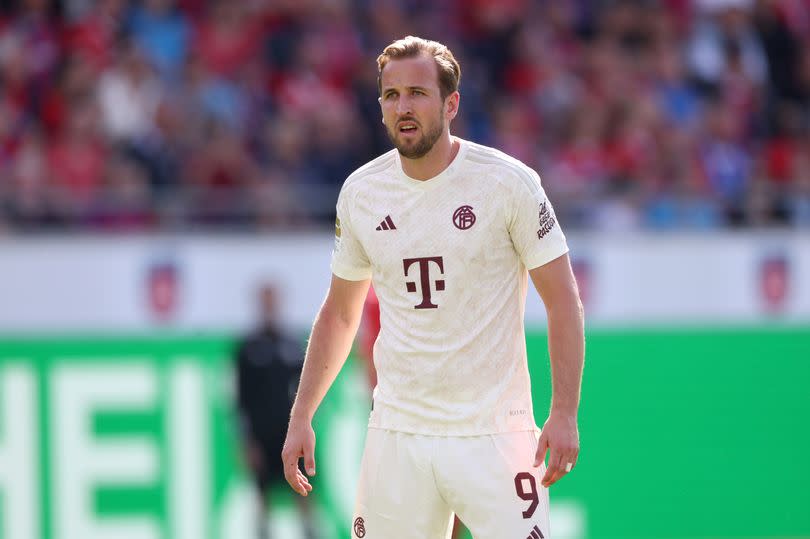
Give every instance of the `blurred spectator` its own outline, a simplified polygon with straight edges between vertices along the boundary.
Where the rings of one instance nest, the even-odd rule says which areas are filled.
[[[24,81],[32,86],[28,90],[39,91],[48,82],[48,78],[53,75],[58,63],[60,54],[59,29],[56,21],[50,16],[48,0],[21,0],[16,15],[0,23],[0,57],[4,70],[10,68],[16,82]],[[7,67],[6,62],[13,65]]]
[[[741,120],[727,103],[715,103],[707,110],[708,122],[707,131],[704,139],[701,143],[700,160],[710,194],[721,203],[732,222],[742,222],[742,205],[751,180],[751,156],[740,143]]]
[[[354,109],[345,102],[340,101],[318,112],[313,118],[310,145],[311,155],[307,158],[317,171],[314,184],[321,192],[316,195],[322,199],[319,203],[313,204],[313,208],[321,208],[324,212],[320,215],[329,215],[343,181],[350,173],[360,165],[364,155],[359,149],[367,146],[367,137]],[[345,126],[356,126],[351,138],[344,135]]]
[[[241,139],[226,126],[212,121],[207,127],[207,136],[204,144],[195,155],[190,156],[185,166],[185,174],[191,202],[191,219],[196,222],[207,223],[233,224],[248,218],[245,209],[248,205],[249,194],[247,189],[256,179],[256,164],[246,150]]]
[[[129,25],[133,41],[159,73],[166,79],[171,79],[179,73],[184,62],[188,51],[191,34],[190,25],[182,11],[177,10],[172,0],[144,0],[141,5],[136,6],[133,11]]]
[[[98,112],[94,102],[85,98],[70,103],[66,129],[51,145],[48,152],[49,175],[52,191],[65,218],[81,222],[87,219],[92,205],[97,204],[103,185],[103,176],[105,164],[105,150],[103,140],[99,137],[98,120]]]
[[[703,84],[706,91],[715,92],[732,63],[737,63],[744,76],[759,84],[764,83],[767,75],[767,59],[761,42],[752,25],[750,9],[752,0],[712,0],[699,2],[700,10],[688,45],[690,66],[698,80]]]
[[[260,13],[252,13],[248,2],[235,2],[228,0],[213,0],[210,4],[207,16],[200,22],[194,47],[208,70],[220,77],[232,77],[241,66],[259,53],[262,39],[262,18]]]
[[[700,101],[697,93],[687,80],[682,57],[675,43],[670,43],[657,48],[655,61],[656,69],[655,86],[654,91],[658,102],[657,104],[666,120],[672,127],[689,131],[696,129],[700,112]]]
[[[91,64],[98,70],[104,70],[112,61],[116,43],[121,32],[126,4],[126,0],[98,0],[90,9],[86,9],[76,21],[68,27],[66,34],[66,46],[74,55]]]
[[[582,2],[578,0],[538,3],[525,0],[428,3],[397,0],[362,2],[339,0],[233,2],[226,0],[112,0],[57,2],[18,0],[0,13],[0,199],[6,229],[65,226],[83,229],[154,229],[185,227],[238,227],[250,230],[331,223],[337,188],[354,167],[389,148],[376,100],[362,98],[377,88],[375,58],[391,38],[407,34],[440,35],[463,57],[462,104],[466,112],[455,133],[505,150],[539,169],[560,218],[569,227],[667,228],[804,224],[805,154],[810,125],[810,4],[791,0],[731,0]]]
[[[192,101],[191,105],[197,109],[190,114],[198,116],[206,121],[210,120],[225,124],[234,129],[244,129],[248,116],[247,98],[242,87],[234,81],[224,78],[215,76],[206,63],[199,56],[195,56],[187,63],[184,92],[186,98]]]
[[[797,76],[802,44],[798,36],[792,32],[790,26],[793,15],[798,19],[802,18],[801,13],[793,13],[790,7],[791,3],[798,4],[798,2],[789,2],[774,0],[763,0],[756,2],[754,22],[767,59],[771,91],[775,99],[788,99],[792,100],[801,99],[799,84]]]
[[[102,115],[102,122],[107,133],[112,140],[124,143],[135,143],[150,133],[154,128],[155,116],[162,97],[162,88],[139,48],[133,43],[128,43],[123,48],[110,69],[103,74],[98,83],[98,97]]]
[[[41,98],[38,110],[41,124],[45,132],[51,137],[58,136],[66,126],[70,112],[70,103],[93,96],[97,89],[98,73],[94,65],[82,56],[77,54],[66,57],[57,73],[55,84],[46,89]]]
[[[608,174],[608,165],[602,142],[602,136],[606,120],[606,111],[594,103],[582,103],[579,110],[573,111],[567,123],[566,132],[561,133],[558,145],[553,151],[551,165],[544,177],[550,191],[558,196],[554,204],[573,207],[595,197],[602,190]]]
[[[40,132],[34,129],[28,129],[23,135],[7,177],[2,179],[3,188],[0,192],[4,194],[5,198],[6,213],[18,228],[28,229],[49,224],[55,219],[52,202],[49,198],[49,172],[47,160],[45,142]]]

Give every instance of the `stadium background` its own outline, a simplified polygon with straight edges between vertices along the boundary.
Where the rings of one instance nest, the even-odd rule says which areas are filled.
[[[391,39],[411,33],[446,41],[462,61],[462,111],[453,132],[505,150],[537,168],[569,237],[588,318],[588,343],[581,418],[583,452],[577,471],[553,488],[555,538],[675,538],[810,537],[810,433],[810,129],[810,4],[804,0],[604,1],[353,1],[23,0],[0,5],[0,538],[240,539],[252,536],[250,492],[237,451],[230,368],[232,340],[255,320],[253,296],[258,285],[272,279],[283,289],[285,322],[304,338],[327,283],[335,195],[348,172],[388,147],[379,121],[373,59]],[[351,359],[319,414],[319,528],[324,538],[346,536],[369,399],[361,364]],[[542,305],[530,296],[526,317],[537,415],[542,421],[549,398]],[[285,539],[299,536],[288,499],[272,523]]]

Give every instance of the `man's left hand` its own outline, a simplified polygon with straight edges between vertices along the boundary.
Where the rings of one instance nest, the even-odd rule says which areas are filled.
[[[576,464],[579,451],[579,440],[576,416],[568,415],[557,412],[552,412],[543,426],[537,450],[534,466],[538,468],[544,461],[548,449],[549,455],[547,470],[541,481],[543,486],[547,488],[571,471]]]

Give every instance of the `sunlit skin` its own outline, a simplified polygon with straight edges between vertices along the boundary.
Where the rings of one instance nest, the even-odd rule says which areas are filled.
[[[403,170],[409,177],[419,180],[427,180],[437,175],[451,163],[459,149],[459,142],[451,136],[449,128],[458,111],[460,97],[457,91],[442,99],[438,78],[438,69],[432,57],[422,55],[417,57],[390,60],[381,73],[381,95],[379,99],[384,123],[389,137],[401,156]]]

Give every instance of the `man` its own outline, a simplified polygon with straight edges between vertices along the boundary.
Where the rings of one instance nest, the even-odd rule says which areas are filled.
[[[575,466],[579,449],[577,419],[584,346],[582,309],[567,253],[567,243],[535,172],[516,160],[497,151],[451,136],[449,126],[459,110],[459,65],[445,45],[409,36],[388,46],[378,59],[380,102],[384,126],[396,148],[357,170],[344,183],[337,204],[338,218],[330,288],[314,324],[282,454],[285,477],[294,490],[305,497],[312,489],[308,476],[315,475],[313,415],[349,353],[371,278],[380,304],[381,329],[373,350],[378,378],[365,446],[352,527],[353,537],[371,539],[446,539],[455,512],[477,539],[548,538],[548,488]],[[538,438],[532,408],[523,323],[528,276],[547,307],[553,394],[550,413]],[[307,476],[297,468],[298,458],[303,458]]]
[[[257,486],[257,534],[260,539],[270,538],[267,526],[267,512],[271,487],[282,481],[283,471],[278,456],[283,444],[295,386],[301,371],[301,346],[298,341],[285,335],[279,326],[276,289],[271,285],[263,285],[259,292],[260,322],[257,329],[239,342],[236,351],[236,393],[245,462]],[[305,529],[312,538],[309,504],[302,498],[296,497]]]

